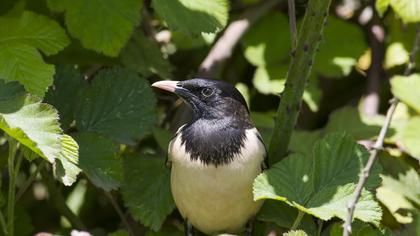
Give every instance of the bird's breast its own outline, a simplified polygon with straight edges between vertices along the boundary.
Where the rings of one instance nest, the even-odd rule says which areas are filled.
[[[177,206],[182,216],[192,223],[195,227],[204,232],[209,234],[227,232],[234,232],[240,230],[252,216],[256,214],[262,203],[253,201],[252,187],[254,179],[261,171],[261,164],[266,154],[264,146],[258,138],[256,129],[249,129],[245,131],[245,137],[244,142],[240,150],[230,162],[226,164],[216,165],[205,163],[199,159],[192,159],[181,140],[179,133],[171,143],[169,152],[172,165],[171,172],[171,186],[174,199]]]

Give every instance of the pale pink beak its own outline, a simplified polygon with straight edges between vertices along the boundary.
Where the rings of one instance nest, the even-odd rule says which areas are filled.
[[[165,81],[159,81],[152,84],[151,86],[154,87],[164,90],[174,93],[176,88],[179,87],[176,85],[180,82],[178,81],[173,81],[167,80]]]

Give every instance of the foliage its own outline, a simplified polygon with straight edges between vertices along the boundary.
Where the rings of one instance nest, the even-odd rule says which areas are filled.
[[[287,104],[289,109],[300,110],[300,115],[291,137],[288,156],[259,175],[254,182],[254,199],[267,199],[256,217],[254,235],[265,235],[274,230],[277,235],[295,236],[314,235],[341,235],[349,201],[369,156],[369,152],[384,122],[389,99],[394,96],[400,101],[385,140],[384,146],[357,203],[352,226],[353,235],[420,235],[420,127],[420,56],[410,55],[420,18],[420,0],[333,1],[328,12],[312,12],[308,6],[316,1],[296,1],[297,35],[315,35],[321,32],[302,28],[305,13],[324,32],[312,42],[304,41],[301,50],[292,49],[287,1],[255,0],[117,0],[18,0],[4,0],[0,5],[0,171],[0,235],[33,235],[44,232],[60,236],[88,232],[94,235],[143,235],[152,236],[183,235],[182,219],[176,209],[170,190],[170,169],[165,166],[168,145],[178,127],[189,121],[190,113],[174,95],[151,90],[150,84],[162,79],[185,80],[201,73],[199,66],[206,56],[229,54],[211,75],[235,85],[247,101],[252,119],[267,145],[274,139],[275,113],[282,98],[291,64],[300,71],[312,69],[308,83],[297,88],[302,92],[303,104]],[[304,64],[296,67],[295,55],[303,55]],[[224,45],[223,52],[209,53],[217,44]],[[372,106],[372,94],[379,98],[378,104]],[[404,73],[409,63],[412,73]],[[309,47],[319,43],[319,49]]]

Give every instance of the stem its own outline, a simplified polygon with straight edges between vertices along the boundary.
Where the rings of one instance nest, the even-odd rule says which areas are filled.
[[[8,194],[7,211],[7,227],[8,235],[13,236],[14,234],[14,210],[15,202],[14,197],[15,199],[16,176],[17,171],[14,164],[17,148],[17,143],[13,138],[9,137],[9,149],[8,162],[9,184]]]
[[[288,0],[288,8],[289,22],[291,37],[291,45],[292,53],[296,48],[297,31],[296,28],[296,21],[295,4],[295,0]]]
[[[134,236],[135,235],[134,232],[131,227],[122,210],[115,199],[114,198],[110,192],[104,191],[104,192],[106,196],[107,197],[114,208],[119,216],[121,220],[125,226],[130,236]]]
[[[296,230],[300,223],[302,219],[305,214],[303,211],[298,210],[298,214],[291,228],[291,230]]]
[[[315,55],[322,37],[323,29],[327,19],[329,6],[332,0],[309,0],[308,6],[304,17],[302,26],[299,33],[297,46],[295,51],[291,55],[292,59],[286,80],[285,88],[277,112],[273,134],[269,148],[269,154],[272,164],[280,160],[286,155],[292,132],[297,120],[301,104],[304,88],[311,71],[312,66]]]
[[[379,152],[383,147],[383,143],[388,129],[394,113],[399,102],[398,98],[393,98],[390,106],[388,109],[385,121],[380,131],[380,133],[373,147],[372,148],[370,156],[367,163],[362,172],[352,198],[348,204],[348,213],[345,221],[343,227],[343,236],[349,236],[351,233],[351,225],[353,217],[357,202],[360,198],[363,187],[366,182],[372,168],[377,158]],[[414,67],[414,63],[415,55],[419,49],[420,39],[420,26],[419,24],[417,31],[414,44],[412,50],[410,54],[410,60],[405,71],[404,70],[404,75],[407,76],[411,73],[412,68]]]
[[[69,221],[74,228],[84,230],[86,229],[86,227],[81,221],[71,210],[67,205],[65,200],[60,190],[56,187],[54,179],[52,178],[46,169],[41,169],[40,172],[43,180],[44,180],[49,192],[49,196],[53,204],[60,213],[62,215]]]
[[[4,235],[8,235],[7,229],[7,225],[5,219],[5,218],[2,212],[0,210],[0,226],[2,229]]]
[[[318,227],[317,236],[321,236],[321,235],[323,224],[324,221],[320,219],[318,219]]]
[[[45,167],[45,163],[43,160],[37,167],[37,168],[26,181],[23,185],[19,190],[17,194],[16,195],[15,202],[18,202],[19,200],[26,191],[28,188],[34,181],[37,175],[40,171],[42,169]]]

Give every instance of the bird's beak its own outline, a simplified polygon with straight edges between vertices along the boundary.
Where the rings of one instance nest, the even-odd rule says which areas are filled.
[[[181,88],[178,85],[179,81],[174,81],[167,80],[163,81],[159,81],[152,84],[151,86],[154,87],[164,90],[174,93],[176,89]]]

